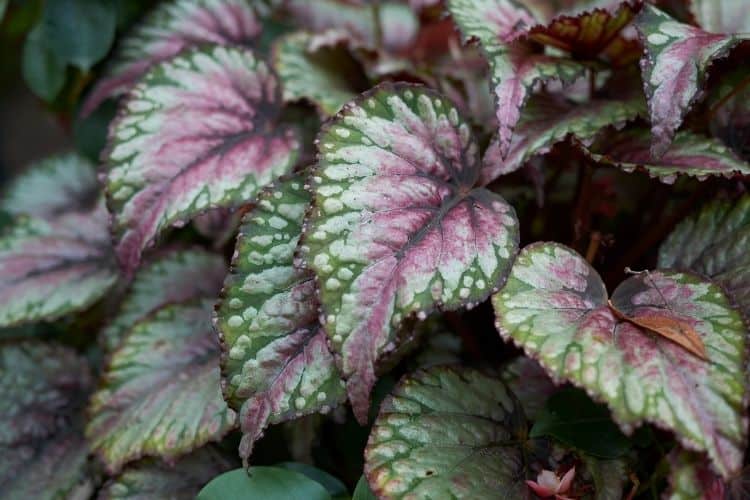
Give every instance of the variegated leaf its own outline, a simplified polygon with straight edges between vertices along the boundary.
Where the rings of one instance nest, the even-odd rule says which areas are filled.
[[[667,500],[739,500],[744,497],[734,499],[729,496],[724,481],[711,470],[710,464],[703,456],[677,448],[667,456],[670,466],[669,487],[663,498]]]
[[[419,20],[411,9],[406,5],[391,1],[378,2],[379,21],[381,33],[380,47],[378,44],[378,29],[375,22],[375,11],[371,5],[357,5],[345,0],[287,0],[284,6],[297,24],[310,31],[318,33],[330,30],[336,30],[348,40],[354,43],[370,49],[380,48],[394,52],[406,49],[415,41],[419,27]]]
[[[372,429],[365,452],[365,473],[372,489],[379,498],[460,498],[473,499],[496,498],[528,499],[521,442],[512,425],[517,408],[511,394],[502,382],[474,370],[434,367],[405,377],[383,403],[378,417]]]
[[[571,136],[585,143],[589,142],[606,126],[622,127],[627,122],[645,114],[645,105],[641,96],[634,96],[628,99],[596,99],[581,103],[572,103],[559,96],[538,95],[532,98],[527,105],[512,138],[509,152],[503,160],[498,137],[494,138],[484,155],[480,182],[485,185],[502,175],[510,173],[520,168],[533,156],[546,153],[557,143]]]
[[[482,188],[475,188],[480,166],[478,146],[468,125],[449,101],[426,88],[405,84],[382,84],[348,105],[322,130],[318,138],[319,164],[313,175],[314,202],[302,249],[318,279],[326,329],[347,382],[349,398],[360,421],[365,422],[378,359],[396,348],[396,334],[403,320],[415,314],[422,320],[434,308],[454,309],[484,300],[503,280],[517,249],[519,234],[514,209],[499,196]]]
[[[449,9],[465,39],[478,39],[482,45],[489,61],[491,78],[496,107],[496,117],[498,126],[497,153],[502,160],[507,156],[511,147],[512,134],[521,115],[521,111],[537,82],[557,79],[566,84],[585,73],[587,67],[571,59],[537,53],[524,41],[514,41],[528,28],[536,24],[536,20],[527,9],[511,0],[449,0]]]
[[[79,427],[79,414],[92,383],[86,361],[68,348],[38,341],[26,341],[0,346],[0,419],[3,423],[0,433],[0,488],[3,498],[51,500],[71,496],[79,485],[85,485],[88,448]]]
[[[99,196],[100,190],[93,165],[82,157],[72,153],[50,157],[30,166],[24,173],[12,180],[8,187],[4,189],[2,199],[0,199],[0,210],[15,215],[28,215],[48,219],[65,212],[86,211]]]
[[[548,25],[538,25],[531,28],[528,34],[528,38],[540,43],[558,48],[579,58],[592,59],[598,56],[617,40],[623,28],[627,26],[635,17],[638,7],[628,2],[622,2],[619,8],[615,11],[599,8],[584,12],[576,16],[558,16]]]
[[[99,492],[97,500],[194,500],[201,488],[215,477],[235,467],[234,463],[212,448],[204,447],[178,460],[173,465],[154,459],[147,459],[127,467],[119,474],[107,482]]]
[[[174,250],[163,253],[138,270],[131,284],[128,293],[115,316],[101,333],[102,343],[109,352],[117,348],[126,332],[139,321],[166,305],[185,301],[196,298],[214,298],[218,293],[226,273],[226,266],[221,256],[198,249]]]
[[[86,99],[82,108],[82,115],[87,116],[107,98],[124,94],[155,64],[172,58],[187,48],[209,43],[224,45],[248,45],[261,34],[262,26],[255,11],[247,0],[169,0],[157,6],[148,16],[121,39],[111,62],[102,79],[98,81]]]
[[[49,220],[20,215],[11,226],[0,233],[0,326],[8,326],[32,321],[51,320],[69,313],[85,309],[102,297],[117,282],[118,274],[107,231],[108,217],[102,199],[90,211],[66,213]]]
[[[750,319],[750,230],[750,195],[746,195],[734,202],[718,200],[708,204],[695,214],[679,224],[659,248],[659,267],[694,271],[712,279],[724,287],[743,313],[746,319]]]
[[[616,165],[626,171],[631,172],[638,168],[644,169],[650,176],[655,177],[666,183],[673,183],[678,175],[686,175],[704,179],[709,176],[721,176],[730,177],[735,174],[750,175],[750,165],[741,159],[731,150],[718,140],[686,131],[678,132],[672,142],[662,156],[657,159],[652,156],[651,137],[647,130],[633,129],[604,137],[590,148],[583,148],[591,158],[600,163]]]
[[[691,0],[687,3],[689,9],[701,27],[708,32],[717,33],[750,33],[750,5],[743,0]]]
[[[109,171],[107,180],[109,209],[114,214],[113,229],[117,243],[116,252],[125,270],[130,273],[137,267],[143,249],[169,226],[180,223],[211,207],[236,205],[253,197],[260,188],[291,169],[296,160],[299,142],[293,129],[277,124],[281,103],[281,92],[276,78],[265,64],[247,49],[208,46],[188,52],[154,67],[132,91],[117,120],[112,124],[106,160]]]
[[[222,341],[222,365],[224,394],[231,407],[240,411],[240,424],[244,435],[240,452],[245,460],[250,456],[254,442],[261,436],[266,426],[319,411],[325,413],[345,399],[344,387],[327,344],[327,338],[318,321],[318,303],[313,273],[294,266],[294,252],[300,237],[303,217],[312,197],[304,189],[305,177],[297,174],[260,194],[258,205],[245,215],[238,239],[231,270],[225,281],[222,299],[217,308],[215,324]]]
[[[646,50],[641,60],[642,77],[648,102],[651,120],[652,142],[652,152],[655,157],[659,157],[666,153],[677,129],[693,104],[701,95],[711,61],[726,55],[732,48],[743,40],[750,38],[750,34],[738,35],[730,35],[710,33],[690,25],[680,23],[655,7],[646,5],[637,18],[636,25]]]
[[[296,32],[281,37],[276,40],[273,53],[273,65],[283,88],[284,101],[307,100],[316,105],[323,115],[333,115],[347,102],[358,94],[351,84],[352,71],[347,71],[345,63],[351,59],[345,48],[338,46],[320,48],[314,51],[310,47],[311,34],[304,32]]]
[[[227,407],[221,395],[219,365],[219,346],[210,322],[211,301],[204,300],[165,306],[135,325],[124,338],[121,345],[112,355],[98,390],[92,397],[89,408],[90,418],[85,431],[93,449],[103,461],[111,473],[118,471],[125,463],[144,456],[157,456],[170,460],[195,449],[210,441],[219,439],[234,426],[235,413]]]
[[[717,470],[726,478],[741,468],[747,427],[744,405],[746,391],[744,374],[746,334],[741,317],[718,286],[691,274],[665,271],[643,272],[624,281],[613,294],[612,303],[634,317],[648,313],[686,322],[696,330],[706,347],[708,361],[703,361],[677,344],[627,321],[619,320],[607,305],[607,293],[600,277],[581,256],[564,246],[550,243],[527,246],[518,256],[504,289],[493,297],[498,329],[503,338],[512,340],[542,364],[555,379],[573,382],[609,405],[615,419],[627,433],[644,420],[673,431],[685,446],[707,452]]]

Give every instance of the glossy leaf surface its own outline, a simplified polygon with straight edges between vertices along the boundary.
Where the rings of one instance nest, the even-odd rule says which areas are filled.
[[[615,419],[627,433],[644,420],[673,431],[685,446],[706,451],[717,469],[727,477],[741,468],[746,433],[744,364],[746,332],[740,316],[719,287],[692,274],[657,271],[635,275],[622,283],[613,294],[612,301],[624,308],[627,303],[640,313],[651,312],[669,316],[691,324],[705,344],[709,361],[703,361],[673,342],[631,323],[618,320],[607,305],[607,293],[599,276],[582,257],[566,247],[551,242],[528,246],[519,254],[504,289],[493,297],[498,329],[502,337],[513,341],[538,360],[555,379],[569,381],[585,389],[594,397],[607,403]]]
[[[509,423],[516,409],[511,395],[504,384],[477,371],[437,367],[406,376],[382,405],[365,450],[365,472],[369,483],[378,498],[526,498],[527,491],[521,446]]]
[[[227,499],[242,500],[331,500],[331,496],[321,484],[298,472],[278,467],[252,467],[247,470],[243,468],[227,472],[217,477],[204,487],[198,495],[195,500],[223,500]]]
[[[666,153],[673,138],[684,117],[701,94],[711,62],[726,55],[732,48],[750,35],[728,35],[711,33],[677,21],[655,7],[646,5],[638,17],[636,23],[646,50],[641,60],[642,77],[651,119],[652,149],[654,156],[659,157]]]
[[[244,436],[240,451],[244,459],[250,456],[253,444],[268,424],[281,422],[318,411],[327,412],[345,399],[344,388],[332,355],[328,350],[327,338],[318,321],[318,303],[313,273],[294,266],[294,252],[300,237],[303,218],[312,196],[304,190],[305,176],[297,174],[262,192],[257,205],[245,215],[238,240],[231,270],[226,279],[215,322],[222,341],[222,367],[225,397],[232,407],[240,412],[240,423]]]
[[[502,158],[498,136],[494,138],[484,155],[481,177],[481,184],[487,184],[498,177],[512,172],[520,168],[533,156],[546,153],[557,143],[571,136],[585,143],[590,142],[604,127],[611,126],[619,128],[629,121],[645,114],[645,108],[642,98],[638,96],[622,100],[614,100],[596,99],[578,104],[567,101],[559,96],[538,95],[530,99],[514,133],[507,156]]]
[[[219,346],[210,323],[211,301],[201,301],[165,306],[134,326],[123,340],[121,345],[113,354],[104,374],[99,390],[93,395],[89,410],[91,416],[85,431],[93,448],[112,472],[119,470],[123,464],[146,455],[157,456],[170,460],[195,449],[210,441],[219,439],[235,425],[235,415],[221,398],[219,366]]]
[[[604,138],[586,150],[596,162],[615,165],[629,172],[643,168],[650,176],[655,177],[666,183],[673,183],[678,175],[686,175],[703,179],[709,176],[721,176],[730,177],[735,174],[750,175],[750,164],[738,158],[736,154],[718,140],[686,131],[678,132],[674,140],[660,158],[654,158],[651,153],[649,133],[645,130],[634,129]]]
[[[326,330],[347,382],[349,398],[360,421],[365,422],[377,360],[394,349],[398,328],[406,318],[415,314],[422,319],[435,307],[453,309],[483,300],[503,280],[518,245],[518,225],[513,208],[499,196],[482,188],[475,188],[480,166],[478,147],[470,128],[447,99],[424,88],[407,84],[383,85],[372,90],[344,108],[319,134],[319,164],[313,175],[314,201],[302,249],[320,284]]]
[[[119,41],[112,60],[103,78],[97,82],[84,103],[82,113],[87,116],[107,98],[123,94],[132,88],[144,73],[155,64],[172,58],[187,48],[204,44],[235,45],[248,45],[260,34],[262,26],[250,2],[242,0],[170,0],[159,5]]]
[[[664,242],[659,250],[659,267],[691,270],[709,277],[724,287],[746,318],[750,318],[750,255],[747,250],[750,243],[750,196],[746,195],[735,201],[715,201],[706,205],[699,211],[679,224]]]
[[[226,273],[226,266],[221,256],[197,249],[175,250],[165,252],[143,266],[136,274],[131,284],[128,293],[111,322],[104,329],[101,334],[102,344],[110,351],[117,348],[126,332],[137,323],[164,306],[197,298],[214,298],[218,293]]]
[[[265,63],[257,59],[253,53],[244,49],[210,46],[188,52],[154,67],[132,91],[117,120],[112,124],[106,161],[109,171],[107,180],[109,209],[114,214],[113,231],[117,242],[116,253],[126,271],[131,273],[139,263],[141,253],[160,233],[173,224],[179,224],[209,208],[236,205],[252,198],[260,188],[291,168],[296,160],[299,143],[293,130],[276,123],[281,104],[281,92],[278,82]]]

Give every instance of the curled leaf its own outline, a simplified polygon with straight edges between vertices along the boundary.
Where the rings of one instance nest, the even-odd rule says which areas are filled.
[[[90,418],[85,431],[92,448],[102,459],[110,472],[116,472],[126,463],[146,455],[172,460],[211,441],[221,439],[235,424],[235,415],[221,398],[219,367],[219,347],[210,323],[210,301],[204,301],[165,306],[135,325],[125,337],[120,346],[113,354],[103,376],[100,388],[92,397],[89,408]]]
[[[714,34],[677,21],[653,6],[646,5],[637,18],[636,24],[646,51],[641,60],[642,77],[645,91],[648,101],[653,139],[651,149],[653,156],[658,158],[666,153],[677,129],[693,104],[700,96],[711,62],[718,58],[726,56],[731,49],[750,35],[736,35]]]
[[[347,383],[348,393],[358,419],[365,422],[378,359],[396,348],[396,335],[403,320],[413,314],[422,319],[435,307],[453,309],[481,301],[502,282],[518,245],[518,225],[513,208],[499,196],[482,188],[474,188],[480,171],[479,150],[470,128],[447,99],[425,88],[404,84],[378,86],[347,106],[324,128],[318,138],[319,164],[313,175],[314,202],[301,249],[318,278],[326,330]]]
[[[709,176],[722,176],[729,177],[736,174],[750,175],[750,164],[737,157],[735,153],[718,140],[686,131],[678,132],[673,141],[661,157],[654,159],[650,145],[650,136],[648,131],[640,129],[630,129],[614,135],[603,137],[591,146],[583,149],[592,159],[600,163],[616,165],[626,171],[631,172],[638,168],[643,169],[652,177],[656,177],[666,183],[673,183],[678,175],[687,175],[703,179]]]
[[[646,312],[671,317],[690,324],[705,345],[708,362],[698,358],[673,342],[627,321],[619,321],[607,304],[607,293],[600,277],[581,256],[561,244],[543,243],[528,246],[519,254],[504,288],[492,298],[502,338],[511,339],[537,359],[555,379],[569,381],[584,388],[594,397],[606,402],[623,430],[629,432],[644,420],[675,432],[681,443],[693,449],[706,451],[716,469],[726,478],[741,468],[747,429],[744,405],[746,390],[744,371],[746,334],[742,319],[719,287],[692,274],[662,271],[638,274],[623,282],[611,297],[617,307],[633,316],[641,316]]]
[[[365,474],[374,493],[381,498],[497,498],[526,498],[525,469],[521,441],[512,425],[514,413],[518,411],[511,394],[502,382],[474,370],[436,367],[405,376],[383,403],[365,449]]]
[[[318,321],[318,305],[314,277],[309,270],[297,268],[294,264],[294,253],[301,233],[303,217],[312,197],[304,190],[305,177],[297,174],[262,192],[257,205],[245,215],[238,240],[231,270],[225,281],[221,301],[217,306],[215,324],[222,341],[222,370],[224,395],[231,407],[239,411],[243,437],[240,453],[245,460],[250,456],[253,445],[267,426],[319,411],[326,413],[345,399],[343,384],[327,344],[327,338]]]
[[[170,0],[157,6],[148,16],[121,39],[103,78],[99,80],[86,98],[81,113],[86,117],[107,98],[123,94],[130,90],[142,76],[153,66],[171,58],[188,48],[208,43],[224,45],[247,45],[257,38],[263,27],[249,2],[242,0]]]
[[[267,66],[247,49],[208,46],[188,52],[154,67],[132,91],[117,120],[112,124],[106,160],[108,167],[107,183],[109,208],[112,213],[117,255],[126,272],[132,273],[139,263],[142,250],[170,225],[179,224],[209,208],[239,204],[252,198],[258,190],[292,167],[296,160],[299,143],[294,130],[276,123],[282,103],[278,82]]]

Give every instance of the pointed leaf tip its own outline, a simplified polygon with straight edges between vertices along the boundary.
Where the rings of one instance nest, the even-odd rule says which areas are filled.
[[[312,173],[314,201],[303,243],[309,250],[306,261],[317,277],[327,333],[347,383],[349,396],[358,417],[365,422],[378,359],[394,347],[399,327],[411,315],[421,319],[434,308],[454,309],[483,300],[503,280],[518,246],[518,225],[513,208],[497,195],[482,188],[474,188],[480,167],[478,146],[469,127],[449,101],[433,91],[409,84],[385,84],[373,89],[345,107],[319,134],[319,167]]]

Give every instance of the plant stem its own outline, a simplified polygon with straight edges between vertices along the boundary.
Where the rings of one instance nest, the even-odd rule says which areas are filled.
[[[381,17],[380,0],[375,0],[372,4],[372,11],[374,27],[375,44],[378,49],[382,49],[383,37],[382,21]]]

